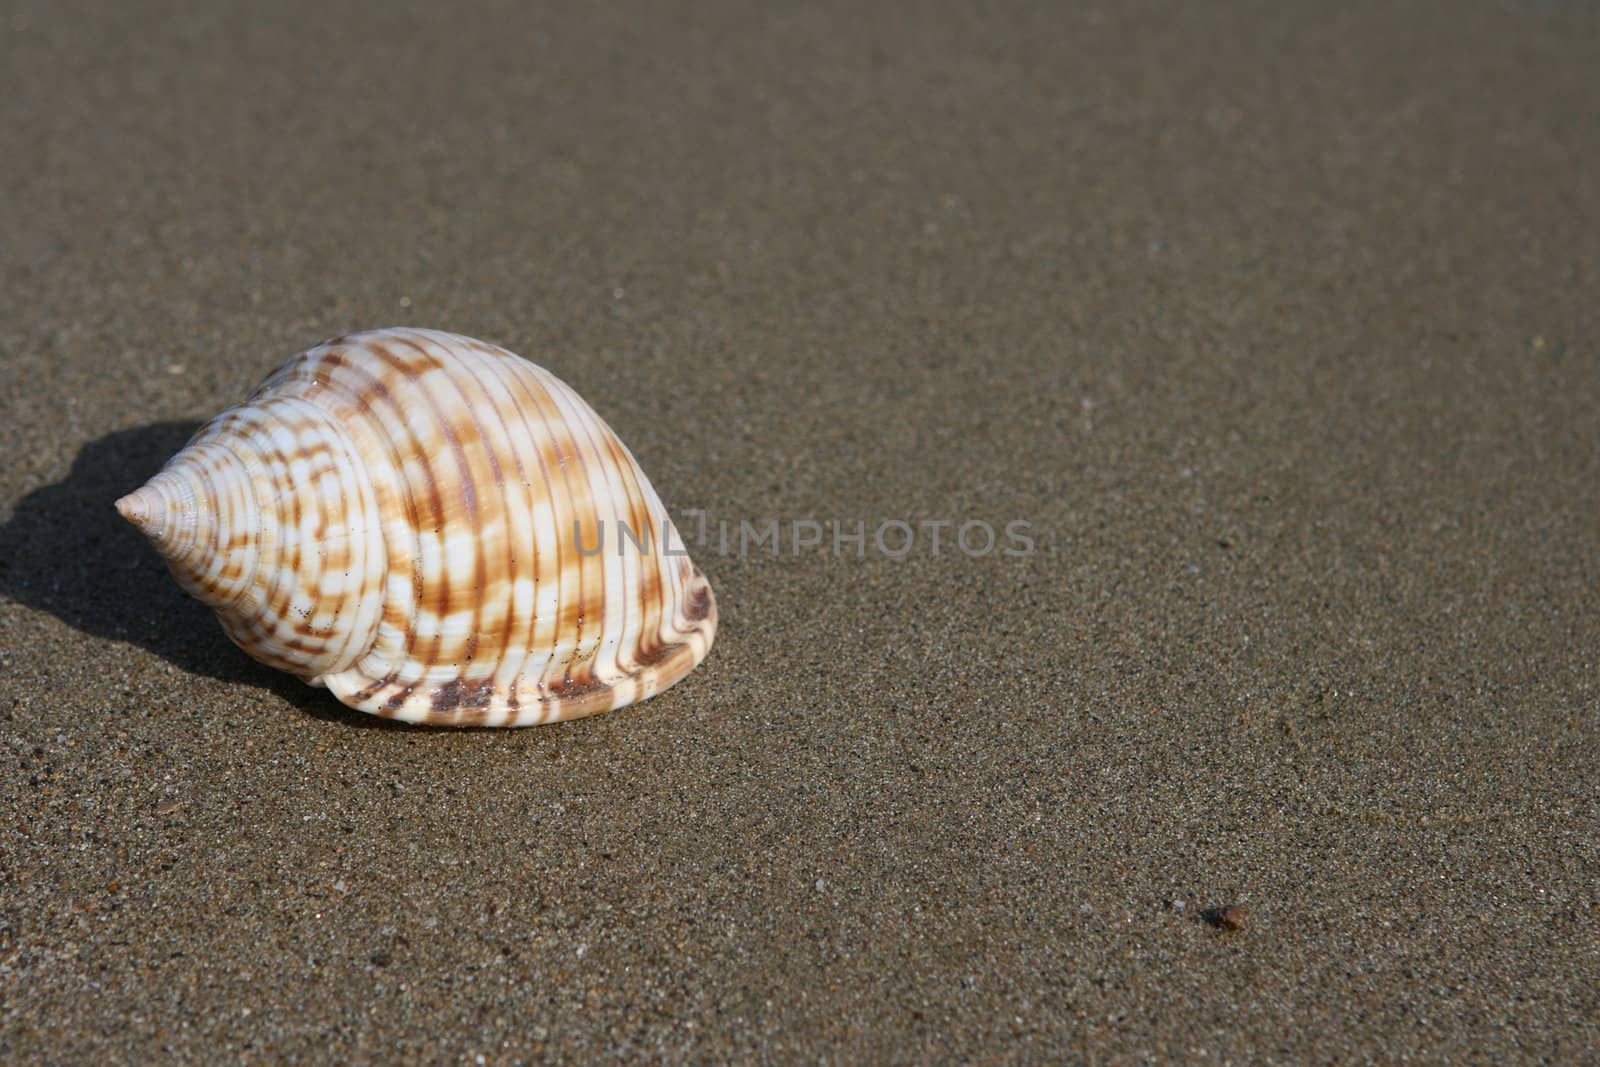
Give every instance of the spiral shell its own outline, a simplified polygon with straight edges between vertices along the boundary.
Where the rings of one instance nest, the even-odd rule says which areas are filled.
[[[330,340],[286,362],[243,403],[211,420],[148,484],[117,502],[118,510],[153,542],[184,589],[214,608],[231,639],[255,658],[323,687],[357,710],[409,721],[451,725],[522,726],[594,714],[648,698],[678,681],[705,657],[713,640],[717,615],[709,583],[689,559],[662,504],[627,448],[576,392],[542,368],[488,343],[436,331],[389,328]]]

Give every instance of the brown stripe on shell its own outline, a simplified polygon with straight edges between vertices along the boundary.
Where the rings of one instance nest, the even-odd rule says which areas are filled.
[[[585,654],[580,626],[579,652],[566,676],[569,692],[574,686],[585,687],[594,683],[606,632],[626,634],[632,613],[627,577],[628,561],[634,558],[631,549],[623,548],[622,516],[627,510],[625,497],[618,499],[616,483],[620,482],[606,455],[606,438],[614,436],[596,420],[579,420],[583,439],[577,442],[587,489],[609,501],[610,545],[601,537],[601,551],[590,557],[601,578],[601,587],[593,612],[597,616],[595,628],[600,634]],[[608,587],[612,577],[610,559],[614,559],[622,594],[616,598],[617,612],[613,618],[606,615],[610,602]],[[569,389],[558,386],[567,404],[582,405],[582,401]],[[592,456],[584,455],[586,445]]]
[[[514,376],[515,362],[496,358],[487,362],[486,372],[493,376],[496,387],[487,391],[496,398],[497,412],[500,398],[508,402],[511,419],[502,414],[509,459],[516,471],[518,486],[505,494],[508,508],[522,508],[521,517],[528,519],[528,544],[513,541],[520,523],[507,519],[506,545],[508,560],[507,572],[513,583],[506,630],[502,637],[503,649],[520,639],[523,643],[515,650],[516,663],[503,684],[508,710],[513,711],[519,706],[518,692],[539,627],[538,607],[542,585],[549,579],[543,574],[544,558],[539,545],[539,530],[532,520],[538,492],[530,481],[531,468],[518,448],[519,428],[535,446],[528,450],[538,467],[538,483],[547,498],[550,491],[550,477],[528,421],[527,413],[518,394],[524,376]],[[527,574],[531,589],[526,624],[521,626],[513,613],[516,604],[515,583],[520,574]],[[493,356],[493,351],[480,343],[474,343],[475,349]],[[520,551],[523,565],[517,566]]]
[[[604,511],[597,510],[595,528],[601,551],[579,559],[582,570],[598,575],[599,587],[592,599],[586,597],[577,629],[577,646],[562,677],[568,687],[589,685],[603,666],[599,658],[605,649],[607,632],[625,636],[634,613],[629,577],[630,561],[637,572],[642,550],[624,549],[621,525],[629,513],[625,479],[607,454],[609,444],[616,437],[573,391],[560,381],[552,381],[547,390],[558,409],[578,416],[568,420],[585,490],[593,497],[608,502]],[[614,577],[621,586],[614,615],[606,615],[610,607],[609,586]],[[617,669],[627,657],[628,649],[617,648]],[[598,524],[609,521],[610,540],[608,544]],[[586,644],[585,639],[591,631],[596,635]]]
[[[498,572],[492,565],[487,551],[478,554],[482,592],[470,626],[463,665],[463,676],[480,653],[495,654],[499,662],[505,658],[505,642],[515,608],[513,586],[515,573],[512,506],[504,470],[497,454],[503,451],[514,464],[516,459],[511,443],[510,431],[500,410],[497,392],[480,374],[477,364],[463,360],[454,378],[463,398],[473,411],[477,434],[494,483],[492,493],[486,495],[486,506],[496,509],[495,519],[501,527],[503,539]],[[486,634],[485,609],[495,610],[503,615],[489,648],[480,649],[481,639]],[[468,396],[468,382],[474,387],[477,395]],[[492,598],[488,590],[497,586],[500,592]],[[486,682],[492,678],[491,674],[480,680]],[[492,364],[484,370],[492,372]]]
[[[464,364],[453,373],[439,376],[453,387],[462,402],[455,410],[468,413],[470,417],[458,419],[441,418],[441,426],[448,442],[457,459],[461,476],[458,487],[464,511],[464,521],[481,545],[486,530],[487,508],[495,506],[504,499],[499,493],[489,496],[480,506],[477,473],[473,468],[476,454],[481,452],[488,461],[492,472],[498,473],[488,448],[483,447],[482,412],[467,393],[463,379],[470,375],[470,368]],[[481,551],[473,554],[473,574],[466,591],[471,607],[463,662],[457,666],[463,673],[475,650],[484,606],[488,598],[487,563]],[[437,366],[437,356],[408,337],[403,343],[417,350]],[[444,648],[443,621],[451,614],[448,600],[439,609],[441,620],[440,648]]]
[[[385,601],[384,622],[400,635],[401,650],[409,650],[414,643],[417,620],[426,596],[420,539],[423,528],[443,526],[443,500],[426,459],[430,449],[416,437],[407,417],[407,408],[385,379],[388,365],[372,357],[374,353],[361,348],[359,360],[353,357],[359,353],[347,350],[328,360],[328,366],[346,371],[359,382],[351,394],[372,424],[366,436],[393,466],[395,489],[393,505],[401,510],[406,535],[401,544],[388,538],[394,523],[384,522],[386,547],[391,558],[402,564],[410,561],[410,603]],[[420,471],[424,483],[420,486],[407,477],[406,459],[421,456]],[[402,432],[398,435],[386,432],[395,424]],[[381,462],[381,456],[369,456],[372,462]],[[389,413],[386,419],[374,402]],[[336,377],[330,384],[340,384]]]
[[[543,429],[543,435],[533,432],[531,443],[533,452],[544,475],[543,483],[554,529],[555,559],[550,563],[557,605],[582,604],[583,590],[581,569],[575,589],[568,582],[564,560],[577,550],[576,546],[567,547],[566,537],[576,518],[571,508],[574,497],[570,474],[563,463],[558,431],[563,425],[542,382],[532,373],[517,375],[517,385],[530,413],[528,426]],[[564,631],[567,621],[558,607],[558,616],[552,623],[550,645],[542,660],[537,676],[531,679],[536,688],[542,689],[548,664],[554,659],[560,636]],[[546,456],[547,445],[553,452]]]
[[[431,582],[419,567],[414,577],[415,596],[412,614],[406,627],[411,658],[427,663],[435,663],[443,640],[442,625],[451,596],[451,583],[448,569],[443,567]],[[407,457],[414,460],[423,481],[421,486],[411,485],[411,491],[424,490],[429,512],[416,524],[419,534],[431,527],[440,545],[440,555],[444,555],[444,531],[448,517],[441,477],[435,470],[430,449],[412,436],[415,446]],[[414,385],[420,381],[422,371],[382,343],[376,342],[369,347],[375,358]],[[440,620],[440,630],[426,640],[418,634],[418,619],[425,610]],[[440,429],[447,433],[446,420],[425,391],[413,389],[414,398],[430,408]]]
[[[676,562],[665,555],[666,547],[661,541],[663,534],[635,473],[638,468],[619,439],[610,434],[606,442],[608,463],[618,472],[625,486],[628,518],[637,536],[645,540],[641,551],[656,551],[667,567]],[[661,644],[661,578],[658,567],[641,565],[635,591],[640,615],[639,632],[636,663],[653,653]]]
[[[377,475],[387,471],[387,477],[373,477],[379,508],[388,514],[374,519],[381,528],[386,557],[398,568],[415,572],[420,548],[417,538],[419,513],[417,496],[406,488],[403,479],[405,442],[385,431],[385,411],[388,419],[407,429],[406,441],[412,442],[404,410],[368,360],[351,360],[344,351],[319,353],[315,350],[306,357],[314,369],[328,375],[322,382],[330,395],[328,402],[338,404],[333,413],[355,438],[358,451],[367,457],[370,469]],[[413,622],[415,598],[410,606],[384,598],[382,622],[404,638]],[[415,597],[422,577],[414,572],[410,583]],[[398,525],[407,535],[397,539],[389,536]],[[371,693],[350,703],[366,703]]]

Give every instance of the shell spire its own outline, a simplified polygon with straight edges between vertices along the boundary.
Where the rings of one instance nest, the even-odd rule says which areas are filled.
[[[152,482],[116,501],[116,507],[121,516],[134,525],[167,558],[183,554],[186,539],[184,535],[192,525],[192,516],[187,514],[183,502],[170,500],[158,483]]]
[[[250,526],[251,500],[216,492],[216,487],[237,482],[246,475],[236,459],[227,454],[217,455],[214,450],[189,448],[177,455],[151,482],[115,502],[119,513],[137,527],[167,561],[172,572],[185,589],[214,608],[229,603],[236,590],[228,583],[215,581],[212,573],[229,551],[228,540],[234,532]]]
[[[705,657],[715,633],[716,608],[706,577],[690,562],[663,506],[627,448],[577,394],[549,372],[490,344],[435,331],[390,329],[335,339],[288,361],[243,403],[212,420],[149,484],[117,501],[118,511],[154,543],[183,587],[214,608],[231,638],[254,657],[329,689],[352,708],[405,720],[452,725],[527,725],[588,715],[648,698],[678,681]]]

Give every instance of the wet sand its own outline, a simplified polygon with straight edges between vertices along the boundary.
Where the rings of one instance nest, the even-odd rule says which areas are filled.
[[[0,38],[0,1058],[16,1062],[584,1062],[598,1060],[836,1062],[1582,1060],[1600,1046],[1600,722],[1597,717],[1600,335],[1600,15],[1590,4],[1218,5],[1177,14],[1155,4],[890,10],[416,5],[9,6]],[[717,590],[722,626],[708,662],[659,699],[577,723],[513,732],[444,732],[384,725],[245,658],[110,507],[285,357],[329,335],[397,323],[467,332],[535,357],[578,389],[628,443],[675,514],[704,511],[711,540],[689,547]],[[949,538],[969,522],[1026,523],[1032,554],[965,552]],[[739,523],[780,523],[781,552],[737,552]],[[899,559],[874,552],[872,532],[898,519],[919,535]],[[824,523],[823,547],[793,552],[794,522]],[[830,537],[861,522],[868,559]],[[936,554],[920,523],[952,522]]]

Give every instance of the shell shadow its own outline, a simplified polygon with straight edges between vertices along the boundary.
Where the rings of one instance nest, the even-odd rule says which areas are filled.
[[[366,728],[412,729],[416,727],[355,712],[341,705],[328,694],[254,661],[229,641],[211,611],[179,589],[160,557],[113,508],[115,499],[146,481],[199,430],[200,422],[164,422],[108,434],[83,447],[66,479],[31,492],[16,503],[12,516],[0,526],[0,594],[54,616],[82,633],[143,647],[187,672],[267,690],[313,718]]]

